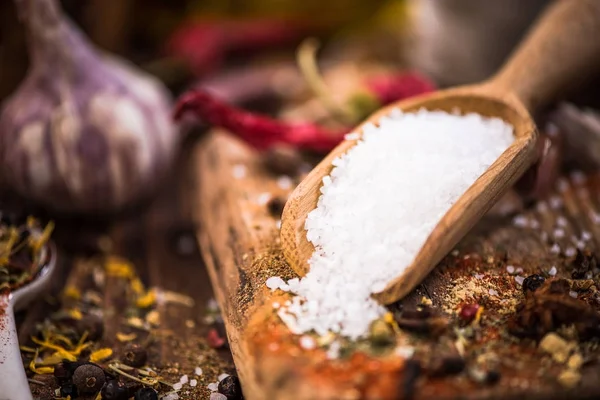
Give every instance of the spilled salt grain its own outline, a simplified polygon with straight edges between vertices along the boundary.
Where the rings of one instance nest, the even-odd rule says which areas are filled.
[[[551,246],[550,252],[554,254],[559,254],[561,251],[561,249],[559,245],[555,243],[552,247]]]
[[[519,285],[523,285],[524,280],[525,278],[521,276],[517,276],[516,275],[515,280]]]
[[[276,309],[280,308],[280,303],[278,302],[273,302],[272,305],[274,309]]]
[[[557,268],[554,266],[553,265],[549,271],[548,270],[548,275],[551,276],[555,276],[557,273]]]
[[[233,168],[232,173],[235,179],[241,179],[245,177],[246,175],[246,168],[245,166],[240,164],[236,164]]]
[[[400,357],[406,359],[410,358],[414,355],[415,351],[414,347],[406,346],[400,346],[395,349],[395,354]]]
[[[286,190],[290,189],[293,185],[293,180],[288,176],[280,176],[277,180],[277,184],[281,189]]]
[[[528,221],[527,217],[519,215],[520,216],[516,216],[513,220],[513,225],[519,227],[527,227],[528,225]]]
[[[578,293],[575,291],[570,291],[569,294],[571,297],[576,298],[578,297]]]
[[[203,373],[203,371],[201,367],[196,367],[194,371],[194,374],[197,376],[201,376]]]
[[[228,400],[227,396],[224,395],[220,393],[214,392],[212,393],[211,394],[209,400]]]
[[[208,384],[207,387],[209,390],[213,391],[213,392],[218,390],[218,382],[215,382]]]
[[[555,229],[553,233],[553,236],[558,239],[563,238],[565,236],[565,232],[564,230],[559,228],[560,229]]]
[[[189,381],[191,387],[196,387],[198,382],[197,381],[196,379],[191,379],[190,382]]]
[[[264,192],[259,195],[257,199],[257,204],[263,206],[267,204],[271,198],[271,194],[267,192]]]
[[[574,247],[568,247],[565,251],[565,256],[570,257],[575,256],[577,251],[576,250]]]
[[[566,227],[567,225],[567,219],[565,217],[561,216],[559,216],[556,221],[557,226],[562,227]]]
[[[489,289],[488,293],[492,296],[498,296],[498,291],[494,289]]]
[[[533,229],[539,229],[540,227],[540,222],[538,220],[534,219],[532,219],[529,224],[529,227]]]
[[[310,350],[315,348],[316,347],[316,343],[315,339],[309,336],[305,335],[300,338],[300,346],[305,349]]]
[[[506,266],[506,269],[509,274],[513,274],[515,271],[515,267],[511,265],[507,265],[509,266]]]
[[[562,199],[558,196],[554,196],[550,198],[549,203],[551,208],[555,210],[560,208],[563,204],[563,203]]]
[[[228,375],[230,374],[225,373],[218,375],[218,381],[221,382],[221,381],[231,375]]]
[[[276,223],[276,228],[279,229],[281,228],[281,220],[277,220]]]
[[[176,393],[171,393],[167,394],[160,399],[164,400],[177,400],[179,399],[179,395]]]
[[[591,240],[592,236],[592,234],[588,231],[583,231],[581,235],[581,239],[584,241],[588,241]]]
[[[308,239],[316,249],[309,261],[310,271],[292,291],[297,295],[290,306],[282,307],[277,313],[292,322],[293,329],[302,333],[312,331],[320,335],[334,332],[353,339],[366,336],[371,322],[385,314],[385,309],[371,297],[372,293],[380,291],[409,265],[437,223],[456,201],[475,181],[513,142],[512,127],[502,120],[473,114],[463,116],[437,111],[426,111],[404,114],[396,110],[379,121],[379,126],[365,125],[360,141],[345,154],[333,161],[333,170],[324,179],[316,209],[308,214],[305,225]]]
[[[337,341],[333,341],[330,345],[326,353],[327,357],[330,359],[334,359],[338,358],[340,354],[341,346],[339,342]]]
[[[523,268],[521,267],[518,267],[518,269],[517,267],[515,271],[517,274],[522,273],[523,273]]]
[[[183,385],[181,382],[176,382],[178,383],[173,384],[173,389],[176,390],[181,390]]]
[[[560,178],[557,182],[557,188],[559,192],[564,192],[569,188],[569,184],[567,180],[564,178]]]
[[[189,379],[187,375],[183,375],[180,379],[180,383],[183,384],[184,384],[188,383]]]
[[[536,208],[538,212],[543,213],[548,211],[548,206],[545,202],[541,201],[538,204],[537,202]]]
[[[271,277],[266,280],[266,286],[273,291],[280,288],[282,286],[287,286],[287,285],[284,280],[279,277]]]

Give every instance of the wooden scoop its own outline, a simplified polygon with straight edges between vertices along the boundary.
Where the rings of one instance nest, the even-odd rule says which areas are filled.
[[[408,113],[420,109],[451,111],[458,110],[462,113],[474,112],[489,117],[500,117],[514,127],[515,141],[459,199],[439,222],[409,267],[380,293],[372,295],[386,305],[398,300],[414,289],[475,224],[536,160],[537,130],[531,115],[537,108],[557,98],[559,94],[593,70],[600,62],[600,0],[558,0],[549,7],[505,65],[493,78],[480,84],[455,88],[398,102],[376,112],[354,131],[360,134],[365,123],[378,124],[381,118],[396,108]],[[323,177],[329,175],[332,169],[332,161],[356,144],[356,140],[345,140],[317,165],[294,191],[286,204],[282,217],[281,238],[285,258],[301,277],[308,271],[308,260],[315,249],[306,239],[305,220],[308,213],[316,208]]]

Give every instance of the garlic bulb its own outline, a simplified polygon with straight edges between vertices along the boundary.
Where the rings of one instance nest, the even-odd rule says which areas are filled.
[[[104,53],[94,47],[77,27],[62,13],[57,0],[15,0],[22,20],[27,31],[31,65],[27,77],[15,93],[4,104],[0,116],[0,166],[5,183],[21,195],[55,211],[73,213],[97,213],[114,212],[133,203],[150,192],[171,163],[178,144],[176,130],[170,117],[171,97],[159,81],[128,64]]]

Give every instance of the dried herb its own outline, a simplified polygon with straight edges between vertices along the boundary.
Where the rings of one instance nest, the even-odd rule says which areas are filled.
[[[17,289],[31,281],[39,271],[43,264],[44,247],[53,229],[53,223],[48,224],[43,230],[39,222],[33,218],[29,218],[26,222],[20,225],[13,225],[4,223],[0,223],[0,292],[5,292]]]
[[[586,303],[570,296],[571,285],[566,279],[549,279],[536,291],[527,291],[525,299],[517,308],[515,315],[509,322],[509,332],[518,337],[526,337],[541,339],[546,333],[554,331],[565,325],[574,325],[581,339],[586,339],[600,335],[600,315],[590,306]]]

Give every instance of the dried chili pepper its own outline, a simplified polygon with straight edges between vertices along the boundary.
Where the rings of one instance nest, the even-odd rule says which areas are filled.
[[[307,29],[293,21],[270,19],[255,19],[244,21],[206,21],[186,23],[176,30],[167,42],[167,54],[179,58],[186,62],[193,73],[197,75],[204,75],[219,67],[227,55],[233,52],[254,52],[264,49],[270,49],[296,42],[303,36]]]
[[[436,90],[435,84],[425,76],[413,71],[381,76],[377,76],[366,81],[366,85],[370,92],[382,106],[400,100],[417,95],[427,93]]]
[[[174,117],[177,121],[186,113],[191,112],[208,124],[214,126],[226,129],[258,149],[266,149],[277,144],[288,144],[295,147],[320,152],[326,152],[335,147],[349,130],[334,131],[326,129],[312,123],[290,123],[279,121],[270,117],[246,111],[228,104],[201,90],[191,90],[180,97],[175,109]]]

